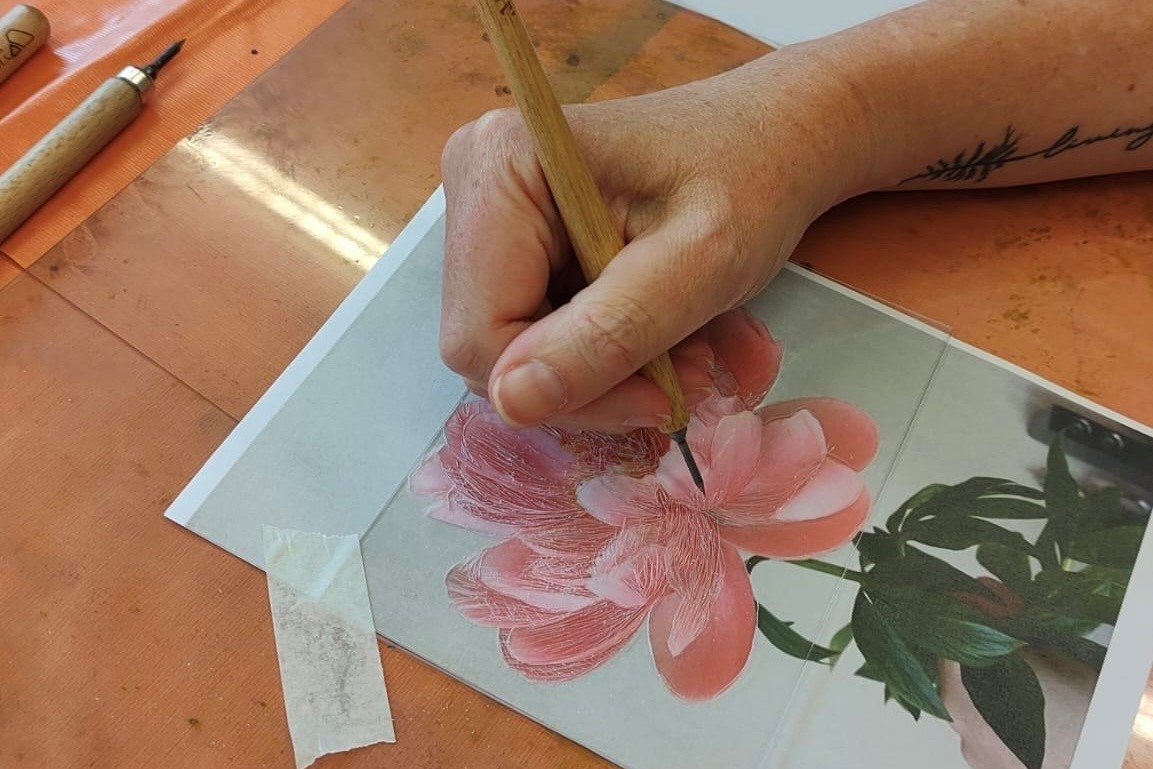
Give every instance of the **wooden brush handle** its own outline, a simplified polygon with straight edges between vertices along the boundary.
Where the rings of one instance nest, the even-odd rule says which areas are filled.
[[[480,16],[534,141],[539,160],[586,279],[591,283],[624,247],[624,241],[599,191],[590,169],[577,144],[535,51],[527,31],[512,0],[476,0]],[[671,423],[664,428],[666,432],[677,432],[688,424],[688,413],[675,371],[667,352],[644,366],[640,373],[661,388],[671,402]]]
[[[143,105],[141,90],[120,76],[106,81],[0,176],[0,241],[5,240],[91,160],[139,114]]]
[[[32,6],[22,4],[14,7],[0,19],[0,82],[4,81],[25,63],[50,38],[51,30],[49,21],[42,11]]]

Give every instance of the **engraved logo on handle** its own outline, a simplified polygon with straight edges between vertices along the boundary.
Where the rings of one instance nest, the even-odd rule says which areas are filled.
[[[7,62],[17,57],[35,38],[33,34],[17,29],[13,28],[8,30],[5,35],[5,39],[7,43],[7,50],[0,58],[0,60]]]

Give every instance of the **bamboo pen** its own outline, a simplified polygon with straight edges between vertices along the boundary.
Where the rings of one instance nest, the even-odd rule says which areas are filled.
[[[514,3],[510,0],[475,0],[482,20],[534,142],[537,155],[586,279],[591,283],[624,247],[624,242],[570,129]],[[703,480],[687,442],[688,410],[669,355],[664,353],[643,367],[641,374],[661,388],[671,402],[671,421],[663,428],[678,445],[695,484],[704,492]]]
[[[182,49],[182,41],[168,48],[152,63],[143,67],[127,67],[114,77],[107,80],[0,176],[0,241],[4,241],[139,115],[143,108],[145,94],[150,90],[158,73]]]

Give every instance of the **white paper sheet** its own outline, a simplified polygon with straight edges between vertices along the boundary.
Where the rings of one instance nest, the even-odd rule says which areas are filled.
[[[917,0],[809,0],[803,3],[780,0],[681,0],[678,4],[721,21],[743,32],[777,47],[788,45],[825,36],[897,10],[916,4]]]
[[[289,728],[291,733],[297,769],[304,769],[322,756],[382,742],[396,742],[357,535],[335,536],[264,527],[264,552],[275,635]]]
[[[260,523],[293,527],[308,524],[334,531],[365,532],[401,481],[408,453],[425,439],[425,424],[439,424],[447,407],[464,391],[456,381],[435,367],[435,347],[427,344],[426,368],[376,365],[372,350],[398,344],[410,357],[422,348],[422,340],[376,340],[381,333],[399,328],[382,309],[406,295],[422,297],[432,309],[434,293],[413,291],[420,281],[413,273],[436,268],[424,241],[442,225],[444,198],[439,188],[385,255],[172,506],[167,517],[213,541],[239,557],[260,566]],[[1153,616],[1141,608],[1153,587],[1153,532],[1151,528],[1121,617],[1085,723],[1084,734],[1072,765],[1074,769],[1117,766],[1125,749],[1130,721],[1152,653],[1146,642]],[[779,46],[827,35],[914,3],[909,0],[812,0],[804,4],[765,0],[689,0],[680,4],[731,24],[745,32]],[[347,402],[359,405],[356,422],[317,418],[309,388],[325,375],[317,370],[342,368],[340,382],[375,380],[375,391],[359,390]],[[954,340],[949,346],[997,365],[1090,412],[1148,434],[1148,429]],[[370,416],[379,407],[371,393],[414,382],[423,388],[421,409],[389,410],[387,420]],[[892,765],[891,761],[871,764],[857,745],[836,754],[832,763],[801,763],[805,767],[844,766],[844,755],[854,755],[851,765]],[[337,438],[345,448],[318,463],[312,444]],[[434,325],[414,323],[411,314],[400,328],[405,336],[434,332]],[[366,456],[365,446],[399,457],[385,468],[379,456]],[[806,737],[814,744],[832,739],[818,728]],[[369,433],[378,428],[387,429],[391,439],[384,443]],[[474,678],[474,661],[464,660],[466,680]],[[302,413],[314,417],[305,430],[296,419]],[[670,740],[685,726],[670,722]],[[778,753],[773,759],[785,763],[790,756]]]

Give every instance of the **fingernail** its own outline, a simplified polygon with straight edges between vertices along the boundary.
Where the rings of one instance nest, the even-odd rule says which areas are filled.
[[[636,428],[656,428],[661,427],[667,424],[671,421],[671,414],[659,415],[635,416],[627,418],[623,423],[623,427]]]
[[[491,395],[495,406],[508,421],[521,424],[532,424],[537,423],[555,414],[563,408],[567,399],[567,392],[564,384],[556,370],[541,361],[533,360],[516,367],[497,378],[491,389]]]

